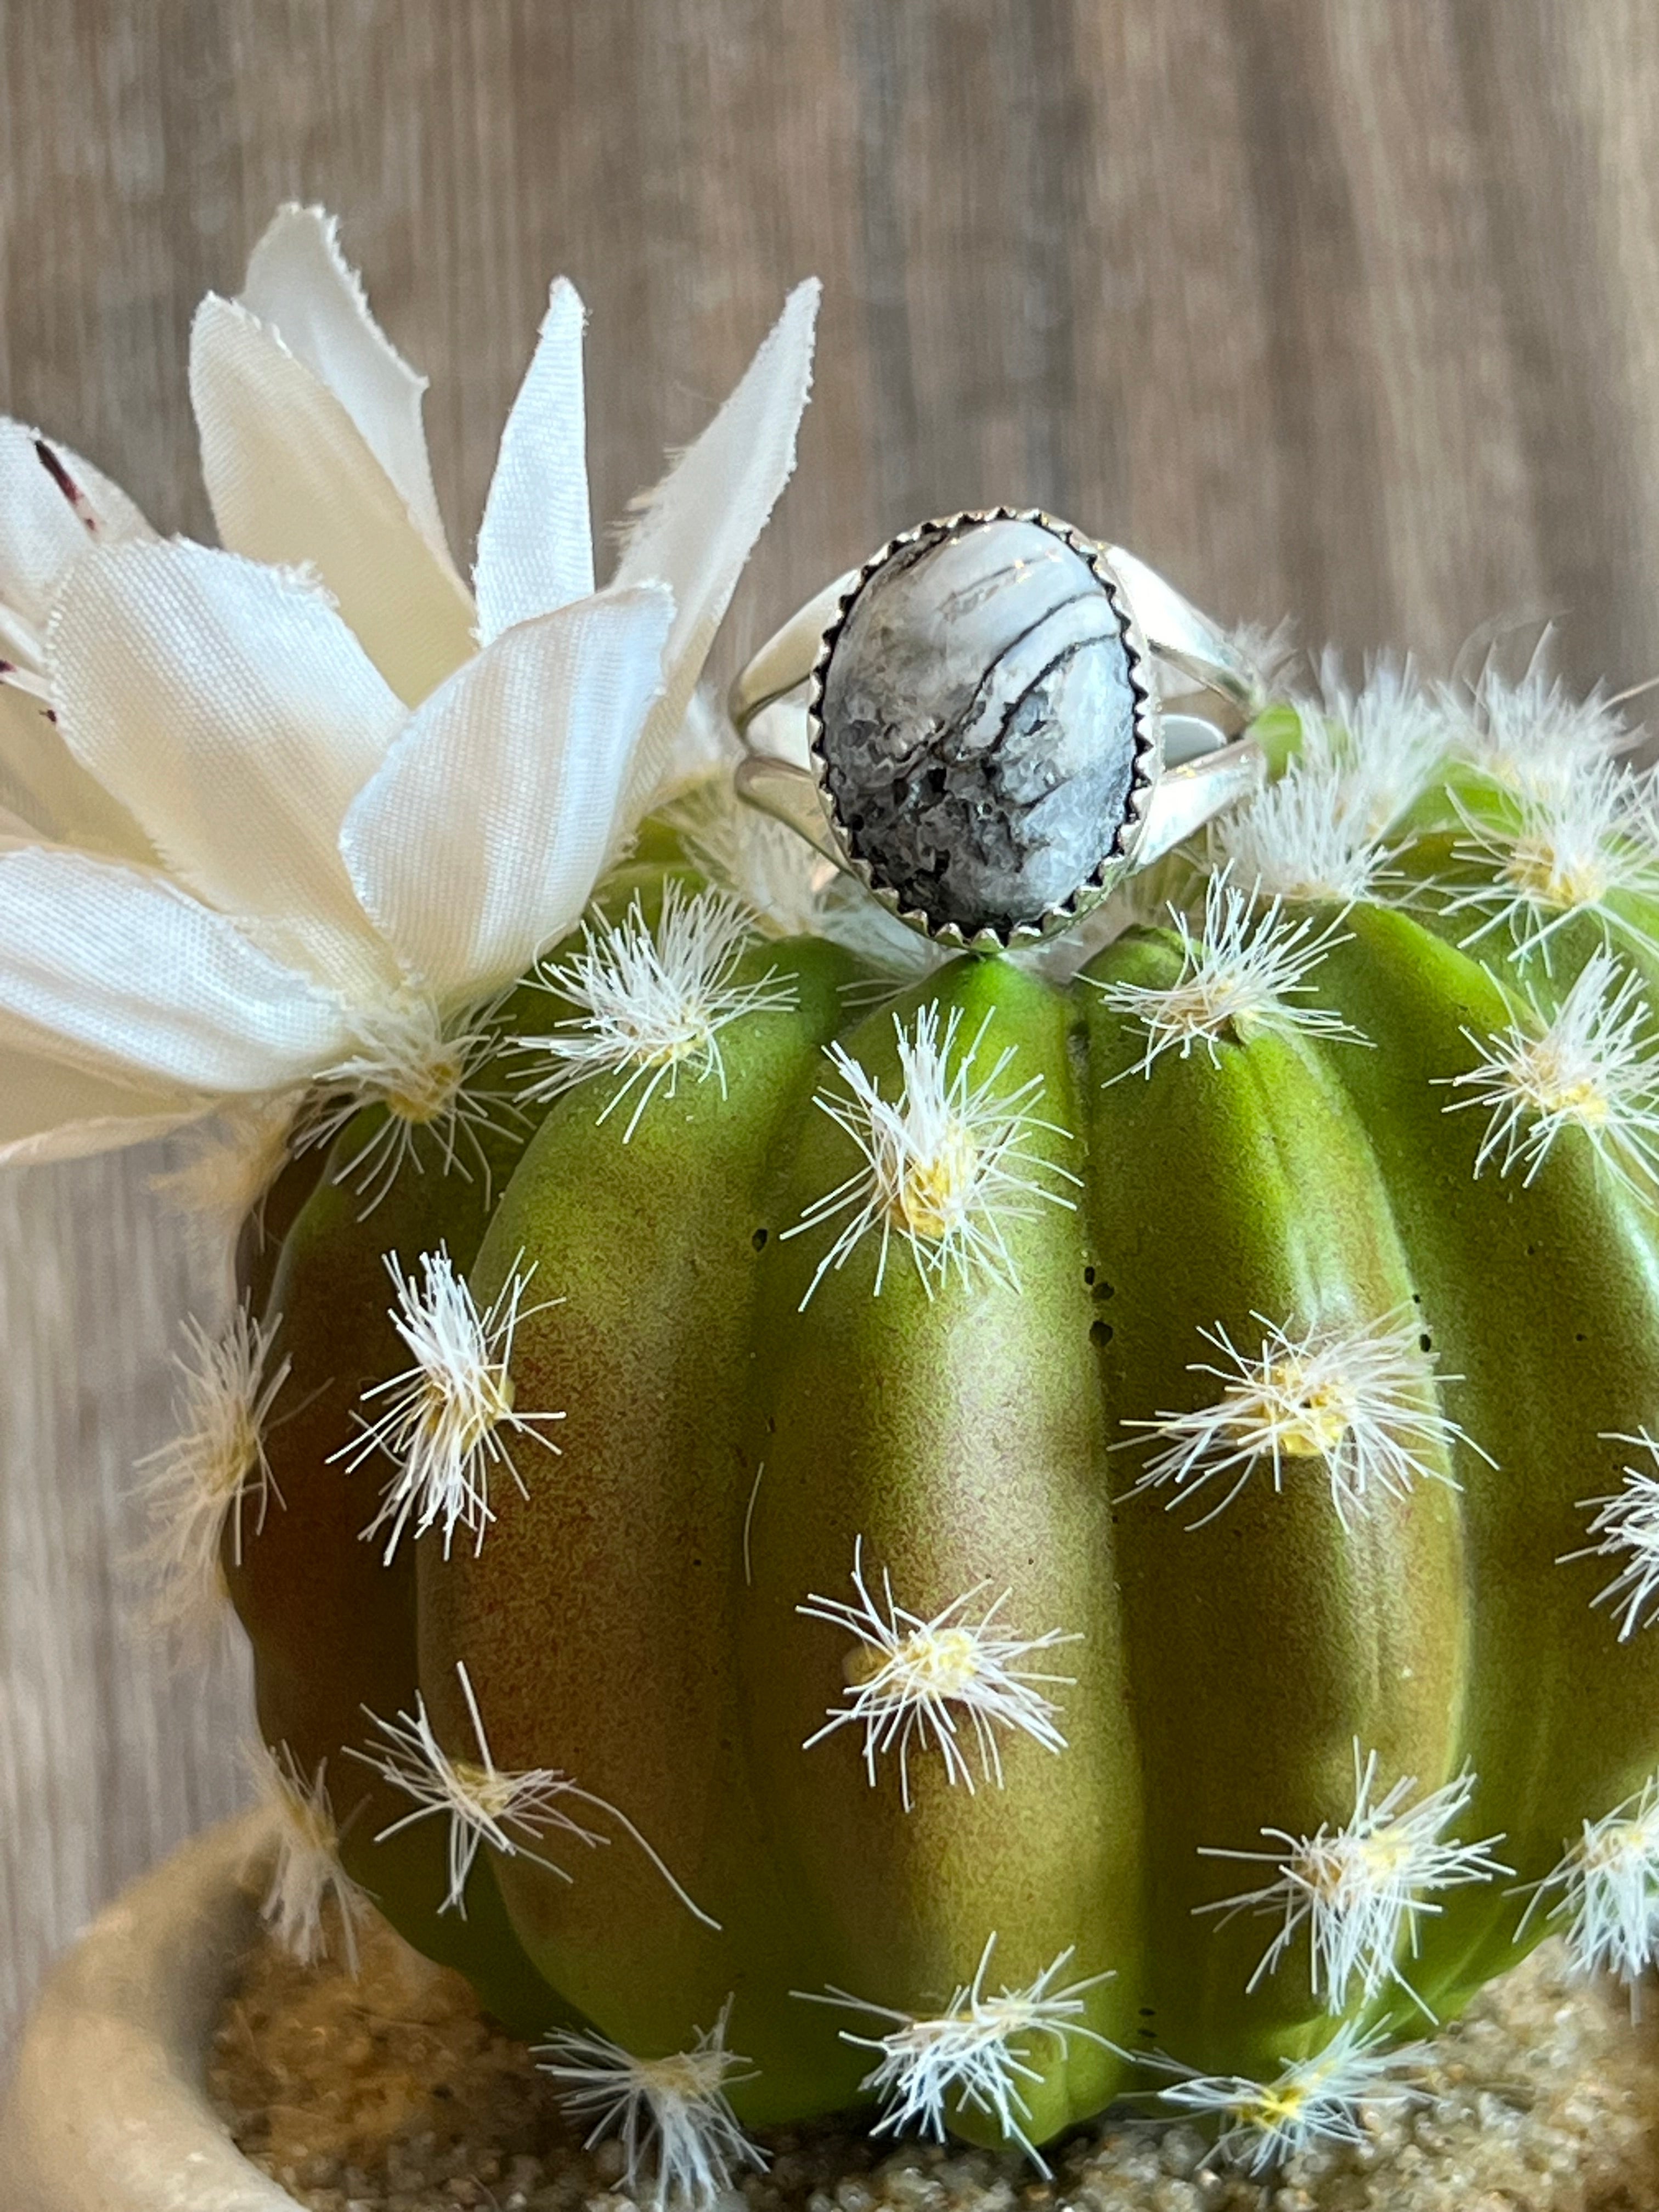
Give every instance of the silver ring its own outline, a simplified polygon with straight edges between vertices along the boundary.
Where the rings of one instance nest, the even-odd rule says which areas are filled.
[[[800,609],[747,664],[729,692],[730,715],[748,750],[735,779],[744,800],[785,822],[920,933],[948,947],[997,952],[1051,938],[1101,904],[1126,875],[1162,856],[1218,811],[1260,787],[1266,761],[1243,731],[1265,704],[1261,678],[1229,635],[1133,554],[1097,543],[1043,511],[994,507],[931,520],[902,532]],[[805,766],[757,743],[757,723],[805,688]]]

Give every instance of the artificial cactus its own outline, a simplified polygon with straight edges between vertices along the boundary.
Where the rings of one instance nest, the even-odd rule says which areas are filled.
[[[960,957],[905,979],[830,937],[750,928],[709,860],[764,908],[787,832],[653,825],[586,927],[500,1007],[470,1173],[414,1127],[384,1190],[350,1172],[390,1109],[362,1115],[289,1170],[291,1221],[251,1328],[265,1511],[244,1490],[224,1514],[223,1568],[256,1652],[261,1728],[295,1821],[292,1882],[368,1891],[413,1942],[462,1968],[602,2124],[659,2128],[659,2183],[707,2195],[749,2154],[743,2130],[877,2098],[886,2120],[1040,2146],[1123,2094],[1223,2113],[1254,2154],[1351,2124],[1353,2097],[1398,2089],[1393,2052],[1556,1927],[1586,1960],[1639,1972],[1659,1930],[1659,1215],[1655,1212],[1659,872],[1647,785],[1616,764],[1617,718],[1530,677],[1461,706],[1392,678],[1263,720],[1280,777],[1164,874],[1175,902],[1075,964]]]

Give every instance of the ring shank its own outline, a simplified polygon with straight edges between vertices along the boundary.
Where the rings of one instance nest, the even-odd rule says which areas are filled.
[[[848,571],[819,591],[787,621],[747,663],[732,685],[728,696],[728,712],[738,734],[747,744],[749,726],[766,709],[800,687],[810,674],[824,634],[839,612],[842,600],[855,584],[859,571]]]
[[[1144,868],[1164,856],[1225,808],[1254,796],[1266,781],[1267,763],[1262,747],[1251,738],[1239,738],[1164,768],[1152,794],[1144,826],[1133,850],[1132,868]]]
[[[1188,685],[1185,693],[1160,680],[1160,696],[1166,715],[1187,710],[1214,726],[1226,738],[1234,737],[1260,713],[1265,702],[1260,674],[1224,630],[1206,616],[1156,571],[1121,546],[1106,546],[1103,556],[1123,584],[1155,660]]]

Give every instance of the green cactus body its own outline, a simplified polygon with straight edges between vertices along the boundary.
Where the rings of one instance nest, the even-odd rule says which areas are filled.
[[[746,2068],[728,2094],[745,2124],[777,2124],[856,2101],[884,2034],[1006,1990],[1018,2134],[1034,2146],[1149,2082],[1147,2053],[1256,2081],[1320,2051],[1346,2021],[1398,2039],[1452,2013],[1544,1929],[1522,1894],[1659,1765],[1659,1641],[1592,1603],[1618,1569],[1588,1551],[1586,1499],[1617,1490],[1632,1437],[1659,1407],[1659,1237],[1648,1192],[1565,1126],[1530,1179],[1476,1166],[1487,1116],[1453,1108],[1474,1048],[1527,1004],[1505,944],[1460,951],[1461,928],[1365,904],[1307,915],[1327,937],[1291,1017],[1248,1011],[1157,1051],[1136,1009],[1180,990],[1185,953],[1170,930],[1133,927],[1064,983],[1007,961],[957,960],[873,1008],[860,963],[822,939],[752,945],[737,975],[788,983],[795,1004],[748,1012],[723,1033],[720,1080],[684,1068],[629,1121],[602,1074],[547,1107],[495,1192],[408,1176],[369,1217],[325,1178],[296,1218],[270,1297],[296,1364],[272,1455],[284,1497],[233,1577],[256,1647],[265,1735],[328,1766],[352,1868],[422,1948],[455,1961],[526,2033],[576,2017],[643,2059],[685,2051],[720,2017]],[[562,1413],[557,1455],[516,1444],[480,1540],[360,1543],[386,1468],[340,1471],[358,1391],[397,1370],[381,1254],[413,1260],[444,1237],[481,1310],[535,1268],[510,1367],[514,1405]],[[1468,1861],[1387,1923],[1390,1954],[1317,1970],[1305,1921],[1266,1966],[1283,1902],[1226,1909],[1272,1881],[1293,1842],[1352,1822],[1358,1762],[1374,1759],[1375,1796],[1448,1797]],[[474,1757],[469,1687],[501,1772],[560,1774],[582,1792],[517,1850],[480,1852],[463,1918],[442,1902],[442,1820],[372,1841],[409,1802],[342,1753],[419,1692],[450,1756]],[[939,1141],[877,1169],[849,1112],[848,1065],[896,1101],[901,1059],[930,1023],[957,1107]],[[1564,932],[1544,996],[1557,1004],[1601,937],[1591,923]],[[951,2124],[989,2141],[1008,2131],[994,2108],[951,2095]],[[1245,1414],[1272,1385],[1276,1453],[1249,1448]],[[898,1644],[908,1707],[872,1690]],[[1021,1115],[994,1184],[973,1179]],[[1072,1993],[1060,2014],[1015,2002],[1031,1990]],[[855,1557],[872,1603],[858,1633]]]
[[[357,1169],[386,1119],[380,1107],[352,1118],[326,1149],[300,1152],[240,1242],[240,1270],[249,1293],[274,1323],[271,1358],[290,1364],[277,1419],[264,1443],[279,1505],[258,1524],[228,1522],[222,1544],[222,1572],[256,1653],[256,1705],[261,1735],[308,1778],[321,1769],[338,1818],[342,1865],[406,1938],[433,1959],[470,1973],[490,2009],[526,2027],[564,2023],[575,2016],[535,1974],[505,1918],[488,1854],[474,1860],[463,1911],[444,1911],[446,1838],[428,1823],[378,1842],[376,1837],[410,1811],[409,1802],[350,1753],[363,1747],[366,1715],[391,1716],[412,1705],[416,1690],[416,1581],[414,1550],[366,1540],[383,1479],[379,1467],[356,1462],[364,1395],[407,1362],[388,1310],[388,1258],[413,1272],[423,1254],[444,1247],[462,1270],[470,1264],[534,1121],[520,1112],[480,1129],[480,1152],[448,1174],[418,1135],[405,1168],[372,1206]],[[620,913],[635,891],[657,890],[660,870],[621,871],[606,890],[605,910]],[[522,989],[503,1008],[505,1020],[533,1026],[540,994]]]
[[[366,1886],[394,1925],[431,1958],[471,1972],[492,2009],[521,2018],[541,2010],[568,2016],[513,1940],[486,1856],[475,1863],[464,1917],[438,1911],[444,1894],[445,1838],[428,1824],[377,1844],[374,1836],[410,1808],[384,1781],[346,1754],[364,1741],[365,1711],[389,1714],[411,1705],[416,1686],[416,1577],[409,1548],[388,1559],[361,1534],[375,1512],[380,1481],[374,1469],[345,1469],[336,1456],[351,1445],[361,1393],[397,1370],[400,1345],[387,1314],[387,1252],[410,1267],[442,1240],[462,1261],[475,1251],[487,1218],[482,1188],[457,1177],[404,1176],[367,1221],[353,1186],[324,1174],[285,1239],[269,1293],[270,1310],[280,1317],[275,1350],[292,1363],[283,1414],[266,1445],[282,1505],[223,1559],[227,1583],[258,1654],[256,1687],[258,1724],[268,1744],[284,1745],[301,1772],[311,1776],[324,1760],[331,1798],[341,1810],[340,1856],[348,1875]],[[343,1166],[362,1145],[364,1129],[354,1122],[336,1139],[334,1166]]]

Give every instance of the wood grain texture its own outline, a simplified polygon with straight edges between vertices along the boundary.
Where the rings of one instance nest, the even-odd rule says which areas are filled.
[[[587,297],[595,511],[614,516],[723,395],[794,278],[815,270],[826,284],[817,383],[797,478],[733,612],[723,666],[822,578],[921,515],[989,500],[1040,502],[1138,549],[1229,617],[1295,617],[1307,641],[1411,645],[1439,665],[1486,618],[1559,611],[1571,672],[1626,685],[1659,672],[1659,15],[1634,0],[1437,0],[1390,9],[1362,0],[3,0],[0,18],[0,404],[64,434],[127,484],[163,526],[205,532],[183,373],[189,313],[207,288],[234,289],[247,247],[280,199],[319,199],[338,210],[383,322],[433,380],[427,412],[439,489],[458,544],[469,550],[500,427],[554,272],[570,273]],[[153,1158],[0,1180],[0,2037],[51,1953],[116,1884],[234,1796],[235,1660],[172,1673],[118,1602],[135,1527],[128,1464],[165,1424],[166,1353],[193,1277],[176,1224],[148,1188]]]

